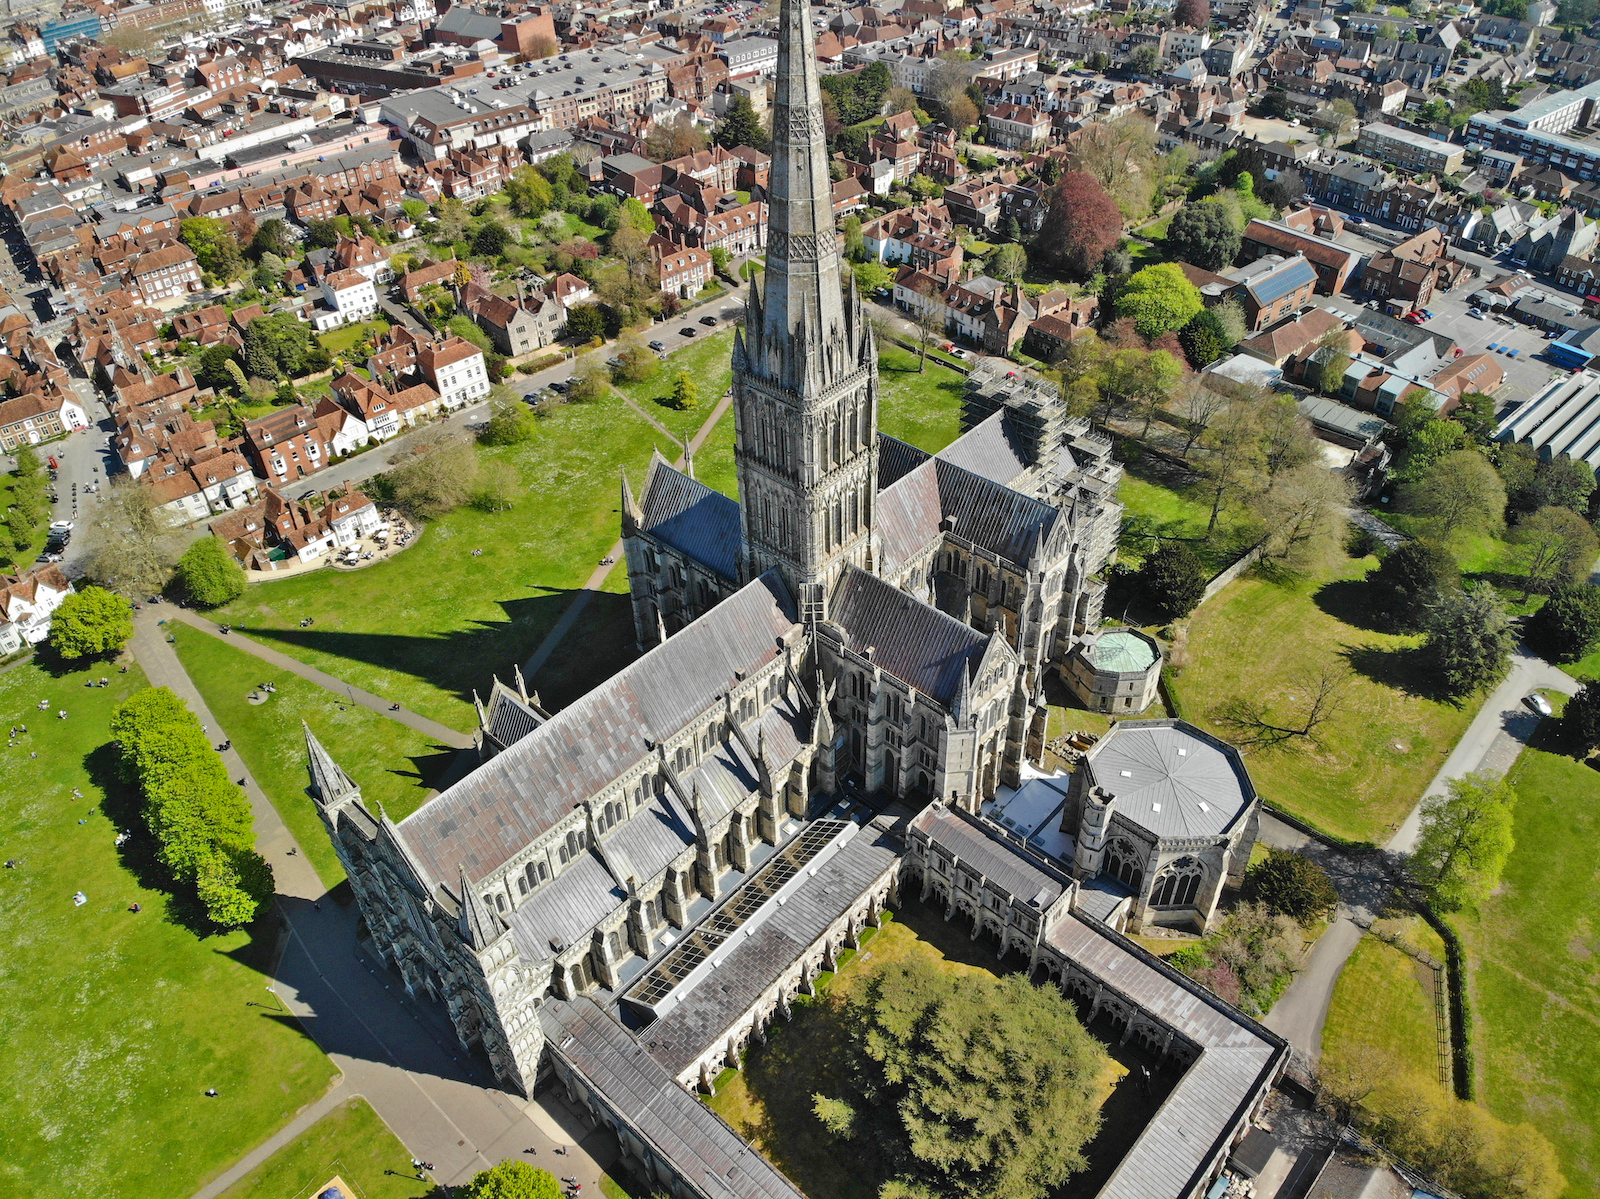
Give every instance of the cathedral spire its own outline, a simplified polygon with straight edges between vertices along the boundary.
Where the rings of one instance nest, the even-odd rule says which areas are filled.
[[[314,735],[307,724],[302,722],[305,736],[312,793],[317,802],[325,807],[357,791],[356,787]]]

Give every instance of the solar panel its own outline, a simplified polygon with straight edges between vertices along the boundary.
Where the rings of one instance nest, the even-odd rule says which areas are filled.
[[[683,939],[641,974],[620,998],[653,1010],[737,933],[739,929],[850,825],[848,821],[827,819],[814,822],[785,844],[719,907],[684,935]]]

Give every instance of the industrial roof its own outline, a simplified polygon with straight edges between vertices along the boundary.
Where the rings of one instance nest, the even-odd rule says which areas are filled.
[[[1237,750],[1189,724],[1176,720],[1120,721],[1088,753],[1084,762],[1091,781],[1117,798],[1116,813],[1161,837],[1213,836],[1225,833],[1256,799],[1256,793]]]
[[[1600,372],[1585,370],[1558,377],[1501,423],[1495,435],[1497,441],[1519,441],[1529,443],[1544,456],[1564,455],[1600,471]]]

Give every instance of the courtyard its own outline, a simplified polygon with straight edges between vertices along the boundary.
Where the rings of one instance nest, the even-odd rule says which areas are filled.
[[[971,938],[966,922],[947,923],[937,911],[911,898],[878,930],[863,938],[860,950],[841,955],[839,972],[820,975],[817,996],[796,1006],[792,1022],[776,1025],[766,1045],[749,1051],[742,1072],[725,1071],[717,1081],[717,1095],[707,1101],[714,1111],[754,1144],[808,1195],[821,1199],[874,1199],[889,1172],[871,1144],[851,1143],[846,1151],[818,1120],[812,1108],[813,1093],[836,1094],[851,1065],[845,1053],[845,1006],[879,971],[917,957],[958,978],[1004,973],[1019,961],[996,962],[993,941]],[[1063,1198],[1095,1195],[1164,1098],[1177,1076],[1156,1072],[1156,1062],[1126,1047],[1112,1047],[1117,1035],[1096,1023],[1088,1027],[1106,1046],[1101,1083],[1101,1131],[1088,1147],[1089,1169],[1071,1179],[1059,1193]],[[1152,1082],[1144,1083],[1139,1067],[1150,1066]]]

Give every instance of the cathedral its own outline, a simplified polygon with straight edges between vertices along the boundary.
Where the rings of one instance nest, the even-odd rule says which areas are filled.
[[[553,1084],[615,1131],[638,1170],[673,1196],[798,1196],[798,1190],[694,1098],[732,1065],[910,885],[1115,1018],[1186,1071],[1182,1085],[1233,1088],[1198,1100],[1216,1110],[1183,1133],[1194,1157],[1175,1196],[1198,1193],[1281,1064],[1281,1043],[1121,938],[1108,921],[1140,923],[1156,909],[1203,921],[1250,854],[1256,800],[1231,749],[1171,720],[1148,745],[1131,737],[1100,754],[1103,775],[1035,805],[1058,851],[984,812],[1023,786],[1044,745],[1044,681],[1096,634],[1121,513],[1110,447],[1038,385],[981,369],[968,383],[963,437],[935,455],[878,433],[877,345],[835,234],[809,5],[782,0],[765,273],[733,338],[738,502],[656,458],[637,497],[623,478],[621,511],[638,659],[568,707],[549,715],[523,686],[496,685],[480,715],[479,765],[400,823],[364,804],[359,789],[307,730],[311,794],[348,875],[371,941],[412,995],[443,1007],[464,1047],[485,1056],[504,1085],[526,1094]],[[1156,1196],[1141,1169],[1173,1172],[1171,1145],[1149,1130],[1127,1159],[1129,1195]],[[1226,1082],[1200,1069],[1230,1060]],[[1186,1001],[1153,1016],[1175,989]]]

